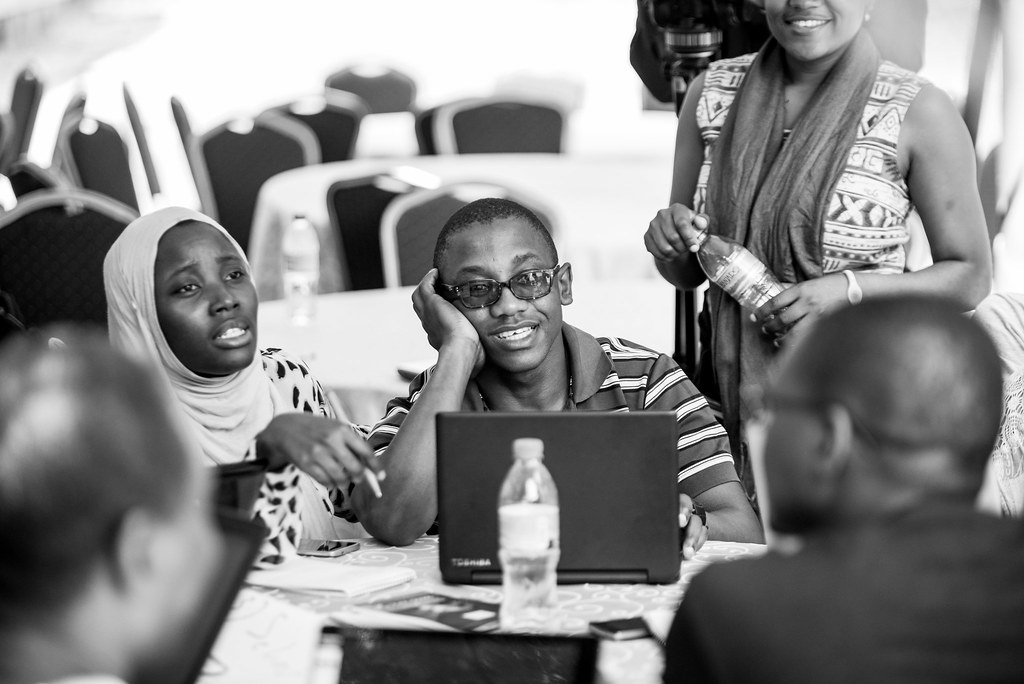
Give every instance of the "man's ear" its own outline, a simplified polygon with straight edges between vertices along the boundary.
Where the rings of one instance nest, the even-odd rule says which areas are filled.
[[[124,514],[116,530],[110,561],[112,581],[119,590],[129,591],[143,578],[153,571],[155,560],[156,528],[153,517],[150,513],[140,508],[133,508]]]
[[[817,478],[823,483],[832,486],[843,476],[851,459],[854,442],[853,420],[846,406],[833,402],[825,408],[823,437],[818,459],[815,465]]]
[[[560,296],[562,306],[571,304],[573,300],[572,295],[572,268],[570,263],[566,262],[562,266],[558,275],[558,280]]]

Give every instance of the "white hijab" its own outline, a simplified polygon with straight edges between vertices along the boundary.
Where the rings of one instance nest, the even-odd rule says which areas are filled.
[[[170,349],[157,318],[154,288],[154,270],[160,238],[171,228],[186,221],[196,221],[213,227],[227,238],[249,268],[243,251],[226,230],[208,217],[186,208],[169,207],[138,218],[127,227],[111,248],[104,261],[104,280],[108,310],[108,328],[112,344],[126,351],[160,363],[186,415],[192,424],[201,449],[209,460],[216,464],[240,461],[254,446],[255,438],[278,412],[287,410],[282,399],[265,373],[258,352],[249,367],[228,376],[209,378],[203,377],[186,368]]]

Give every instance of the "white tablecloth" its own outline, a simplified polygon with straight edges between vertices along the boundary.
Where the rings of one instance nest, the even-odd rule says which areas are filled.
[[[275,347],[282,348],[306,360],[320,383],[336,391],[351,420],[360,423],[370,423],[382,416],[387,400],[406,393],[407,383],[396,371],[400,363],[427,368],[436,358],[436,353],[429,345],[411,303],[412,287],[327,294],[319,296],[316,320],[312,326],[299,327],[290,324],[284,300],[260,303],[258,338],[260,348]],[[574,281],[572,304],[563,308],[563,320],[597,336],[617,336],[669,354],[672,350],[674,289],[661,279],[596,282],[579,278]]]
[[[328,188],[335,181],[386,172],[404,166],[427,172],[443,182],[472,181],[499,183],[535,198],[551,211],[555,225],[555,238],[562,260],[571,260],[580,275],[604,279],[658,278],[652,262],[643,245],[643,234],[656,212],[667,204],[671,177],[670,158],[614,158],[543,154],[421,156],[402,159],[362,159],[305,167],[281,173],[266,182],[259,193],[250,238],[249,255],[262,301],[282,297],[280,243],[284,227],[297,214],[304,214],[318,229],[321,239],[321,293],[347,290],[347,275],[340,253],[339,239],[330,226],[326,197]]]

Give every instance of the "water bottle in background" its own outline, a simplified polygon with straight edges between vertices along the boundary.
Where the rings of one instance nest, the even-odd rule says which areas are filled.
[[[543,440],[531,438],[520,438],[513,442],[513,464],[501,487],[498,506],[499,534],[499,555],[503,572],[503,598],[500,615],[502,629],[517,631],[539,631],[550,622],[550,609],[555,606],[557,581],[556,570],[560,554],[559,506],[556,485],[544,464]]]
[[[706,229],[699,233],[697,259],[708,278],[740,303],[743,308],[753,311],[783,291],[783,287],[773,273],[751,252],[734,240],[716,235],[710,235]]]
[[[282,242],[282,248],[284,268],[283,281],[287,303],[293,325],[308,325],[314,321],[316,310],[316,299],[319,283],[319,238],[315,228],[303,215],[296,215],[285,231]]]

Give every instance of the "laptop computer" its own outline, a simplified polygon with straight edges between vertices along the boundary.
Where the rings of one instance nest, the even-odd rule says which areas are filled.
[[[340,647],[341,657],[340,679],[341,684],[379,684],[383,682],[419,682],[425,684],[448,684],[452,682],[487,682],[491,684],[519,684],[523,682],[564,682],[568,684],[590,684],[595,678],[598,645],[597,640],[587,636],[561,636],[522,634],[487,634],[468,632],[437,632],[384,629],[369,629],[330,626],[325,628],[324,642],[333,641]]]
[[[501,573],[498,550],[497,504],[501,484],[512,463],[512,440],[521,437],[535,437],[544,440],[545,462],[559,491],[561,556],[557,570],[559,583],[665,583],[677,581],[680,571],[677,477],[677,423],[673,412],[643,412],[615,413],[579,411],[575,412],[472,412],[442,413],[436,416],[440,570],[444,581],[454,583],[500,583]]]
[[[199,604],[200,608],[189,628],[170,641],[157,660],[148,664],[132,681],[136,684],[193,684],[200,676],[212,648],[266,536],[266,528],[261,524],[250,521],[247,516],[228,509],[217,509],[216,517],[222,540],[222,554],[219,569],[211,573],[211,580]]]

